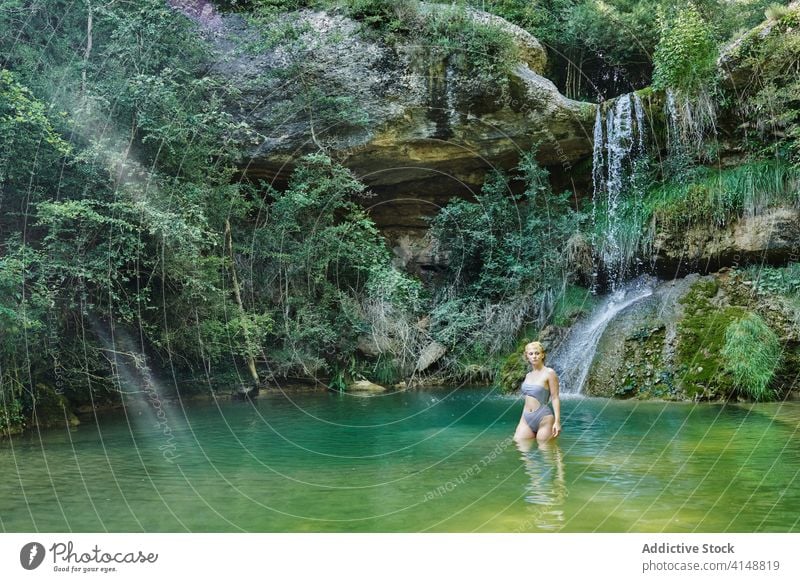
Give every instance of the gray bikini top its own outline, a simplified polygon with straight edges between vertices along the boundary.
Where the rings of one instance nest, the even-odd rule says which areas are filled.
[[[550,395],[549,390],[542,385],[529,383],[525,381],[522,384],[521,389],[522,393],[532,397],[539,401],[543,405],[548,404]]]

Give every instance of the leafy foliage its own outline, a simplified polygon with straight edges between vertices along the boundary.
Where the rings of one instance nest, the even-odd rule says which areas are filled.
[[[432,47],[442,54],[464,79],[471,79],[473,92],[501,93],[508,91],[509,75],[513,67],[519,60],[518,50],[512,37],[495,24],[478,22],[472,15],[462,9],[441,9],[428,13],[420,32],[419,40]]]
[[[774,19],[768,23],[771,27],[767,33],[763,32],[743,41],[740,51],[744,53],[742,66],[753,72],[750,81],[745,89],[741,107],[747,117],[761,139],[756,145],[756,150],[769,155],[784,155],[796,166],[800,166],[800,103],[797,98],[800,93],[800,7],[793,10],[783,10],[774,15]]]
[[[415,0],[350,0],[347,4],[347,10],[349,15],[356,20],[362,21],[368,26],[380,31],[389,39],[394,35],[409,35],[414,32],[415,26],[423,20],[419,10],[419,3]]]
[[[520,163],[518,179],[525,185],[522,194],[514,194],[506,177],[498,174],[488,179],[476,201],[452,200],[432,222],[431,231],[438,245],[449,257],[448,279],[452,282],[439,296],[432,314],[432,328],[437,340],[452,348],[454,355],[471,350],[482,350],[490,356],[508,349],[520,331],[533,322],[541,325],[550,316],[553,304],[571,275],[566,269],[563,252],[583,217],[572,209],[568,194],[556,195],[550,189],[547,172],[539,167],[532,155],[525,155]]]
[[[185,19],[160,1],[75,3],[57,1],[45,3],[22,1],[4,4],[0,17],[0,44],[7,69],[0,72],[1,185],[0,254],[3,294],[0,304],[4,343],[0,355],[0,384],[10,403],[29,416],[36,394],[64,393],[73,403],[114,401],[121,386],[111,354],[148,360],[149,365],[171,360],[178,370],[205,369],[225,356],[261,353],[265,335],[252,328],[269,329],[269,320],[257,311],[233,317],[227,265],[217,246],[226,216],[239,226],[250,205],[241,195],[245,188],[231,183],[232,169],[239,153],[234,144],[247,142],[249,130],[221,110],[222,97],[238,90],[196,76],[207,51]],[[122,348],[111,335],[121,337],[136,328],[141,342]]]
[[[221,9],[226,11],[241,12],[268,12],[272,13],[281,12],[286,12],[299,9],[314,4],[313,0],[216,0],[215,4]]]
[[[718,52],[710,27],[696,8],[691,5],[679,11],[673,18],[662,18],[660,39],[655,51],[654,60],[653,87],[661,89],[679,89],[687,93],[697,93],[701,89],[707,87],[714,78],[716,70],[716,59]]]
[[[750,278],[754,280],[754,284],[757,290],[766,293],[778,294],[793,297],[800,297],[800,263],[796,262],[791,262],[787,266],[782,268],[769,266],[758,266],[751,267],[748,271]]]
[[[686,3],[672,0],[546,0],[470,0],[470,4],[497,14],[528,30],[548,47],[549,76],[568,97],[587,100],[606,99],[651,85],[654,64],[653,56],[661,36],[660,14],[671,15],[686,7]],[[742,0],[735,2],[724,0],[694,0],[693,5],[706,22],[712,23],[711,32],[716,43],[724,42],[743,29],[751,28],[760,22],[764,10],[773,0]]]
[[[403,307],[413,308],[419,292],[418,284],[392,268],[387,247],[371,221],[355,201],[366,188],[348,171],[320,153],[304,157],[292,176],[288,187],[284,192],[270,191],[274,200],[268,208],[268,220],[254,234],[250,248],[241,250],[243,254],[252,256],[253,288],[269,290],[275,322],[270,341],[279,356],[275,365],[280,372],[305,374],[332,373],[352,358],[358,337],[366,328],[359,301],[368,297],[377,297]]]
[[[482,22],[464,5],[423,5],[415,0],[352,0],[347,3],[347,9],[350,16],[365,23],[384,42],[392,43],[401,39],[416,45],[422,50],[430,51],[460,72],[465,79],[470,79],[475,91],[507,90],[509,73],[518,60],[518,50],[512,37],[500,27],[492,23]]]

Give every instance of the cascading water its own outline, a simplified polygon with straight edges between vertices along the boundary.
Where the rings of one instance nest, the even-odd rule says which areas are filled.
[[[645,152],[645,134],[644,107],[639,94],[633,93],[634,110],[635,114],[638,137],[639,153],[642,154]]]
[[[607,296],[588,318],[572,327],[568,336],[552,356],[552,366],[559,374],[562,393],[569,395],[581,394],[600,339],[608,325],[619,313],[640,300],[652,294],[652,280],[648,277],[640,277]]]
[[[646,140],[647,128],[645,122],[644,108],[640,97],[633,92],[616,98],[606,106],[598,106],[594,129],[593,164],[593,205],[595,225],[601,225],[599,231],[603,233],[594,243],[596,264],[607,274],[612,290],[617,288],[625,278],[628,260],[623,241],[622,223],[619,214],[619,206],[624,197],[636,189],[632,187],[633,169],[636,159],[646,154]],[[602,117],[605,110],[605,123]]]
[[[667,136],[667,143],[668,151],[674,154],[681,146],[682,142],[681,133],[679,127],[679,118],[674,92],[667,90],[664,108],[666,122]]]
[[[605,190],[604,160],[603,149],[604,140],[602,116],[602,106],[598,105],[596,111],[596,116],[593,135],[593,179],[594,193],[600,192]]]
[[[701,145],[711,136],[716,136],[717,132],[716,121],[717,115],[715,102],[708,94],[702,93],[691,98],[683,94],[676,94],[674,91],[667,89],[664,110],[667,132],[667,147],[670,155],[679,155],[684,153],[694,156],[701,154]]]

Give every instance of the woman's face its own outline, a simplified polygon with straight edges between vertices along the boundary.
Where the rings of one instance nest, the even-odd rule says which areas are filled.
[[[533,365],[535,365],[543,361],[543,355],[540,349],[535,347],[527,348],[526,355],[529,362]]]

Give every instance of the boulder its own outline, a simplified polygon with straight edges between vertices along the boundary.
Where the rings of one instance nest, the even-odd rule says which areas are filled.
[[[432,341],[421,351],[416,367],[416,372],[422,372],[428,369],[433,364],[439,360],[447,352],[447,348],[442,344],[436,341]]]
[[[358,380],[348,385],[347,390],[349,392],[357,392],[378,393],[385,392],[387,388],[373,383],[367,380]]]
[[[683,399],[682,387],[676,376],[675,352],[678,323],[682,316],[682,307],[679,301],[700,278],[695,273],[685,278],[659,284],[653,290],[653,294],[638,301],[612,319],[600,338],[584,389],[589,395],[612,397],[654,397],[666,399]]]
[[[751,47],[759,43],[780,29],[779,21],[768,19],[726,45],[720,51],[720,55],[717,62],[718,68],[722,76],[723,83],[730,89],[741,89],[751,84],[754,72],[746,62],[746,58],[749,54]],[[793,0],[787,7],[787,11],[800,11],[800,0]]]
[[[755,290],[745,271],[727,269],[714,275],[702,276],[695,274],[658,284],[651,295],[637,302],[610,321],[599,340],[584,389],[589,395],[625,398],[684,400],[711,400],[742,395],[735,379],[725,368],[722,352],[729,325],[745,316],[757,315],[776,333],[783,348],[782,360],[770,385],[781,399],[795,390],[800,363],[800,311],[795,303],[778,294]]]

